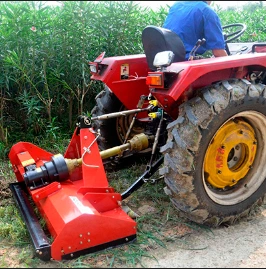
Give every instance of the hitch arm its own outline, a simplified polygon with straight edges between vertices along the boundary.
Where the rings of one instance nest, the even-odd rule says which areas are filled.
[[[126,199],[127,197],[135,191],[139,189],[145,182],[145,179],[147,179],[151,177],[157,170],[159,167],[163,162],[164,157],[162,155],[160,158],[151,165],[149,169],[144,172],[125,192],[124,191],[121,195],[122,200]]]

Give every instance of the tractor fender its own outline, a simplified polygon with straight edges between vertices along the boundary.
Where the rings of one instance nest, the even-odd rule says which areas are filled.
[[[195,95],[198,89],[211,85],[219,81],[227,80],[232,78],[245,79],[248,73],[255,70],[264,70],[266,67],[266,53],[249,53],[251,54],[235,55],[224,57],[210,58],[198,60],[174,63],[166,69],[165,73],[169,73],[176,74],[172,84],[167,88],[162,89],[150,87],[150,91],[152,94],[159,102],[164,109],[171,117],[176,118],[178,111],[178,106],[185,100]]]

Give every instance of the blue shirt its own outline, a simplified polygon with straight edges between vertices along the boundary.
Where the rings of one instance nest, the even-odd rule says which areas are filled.
[[[225,43],[223,34],[222,29],[221,22],[217,14],[208,4],[203,1],[176,1],[170,9],[167,17],[162,27],[177,33],[183,42],[186,50],[186,59],[189,59],[189,54],[199,39],[205,38],[206,42],[197,49],[196,54],[202,54],[208,50],[219,49],[225,49]]]

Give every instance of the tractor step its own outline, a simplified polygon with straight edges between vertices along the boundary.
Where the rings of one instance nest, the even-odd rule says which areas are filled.
[[[38,257],[39,258],[44,261],[49,261],[51,258],[51,248],[48,237],[45,234],[40,224],[36,214],[35,214],[30,202],[29,197],[26,186],[24,182],[18,182],[16,183],[11,183],[9,186],[12,192],[15,201],[17,205],[21,215],[24,220],[31,238],[33,245],[35,249],[35,252]]]

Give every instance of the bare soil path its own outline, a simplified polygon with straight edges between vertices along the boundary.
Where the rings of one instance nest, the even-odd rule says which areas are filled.
[[[208,231],[201,230],[187,235],[182,238],[183,242],[178,241],[167,244],[167,249],[159,249],[154,252],[154,255],[157,259],[157,261],[149,259],[143,261],[146,268],[266,268],[266,208],[264,205],[257,214],[244,219],[238,223],[228,227],[221,227],[217,229],[212,229]]]

